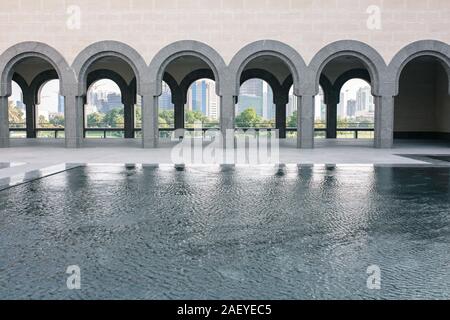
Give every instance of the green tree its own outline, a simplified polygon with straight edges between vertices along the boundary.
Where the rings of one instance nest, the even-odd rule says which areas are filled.
[[[104,124],[108,127],[114,128],[123,127],[124,125],[124,112],[123,108],[114,108],[107,112],[104,116],[103,120]]]
[[[170,110],[164,110],[159,112],[159,121],[160,127],[165,128],[173,127],[174,123],[174,111]]]
[[[191,127],[191,129],[194,125],[194,123],[199,121],[203,123],[208,122],[208,119],[202,112],[198,111],[193,111],[189,110],[185,112],[185,119],[186,127]]]
[[[49,122],[50,123],[52,127],[59,128],[63,128],[65,124],[64,117],[63,115],[56,115],[52,117]]]
[[[292,128],[296,128],[297,126],[297,110],[295,110],[292,115],[288,117],[287,122],[287,127]]]
[[[237,116],[235,120],[237,128],[238,127],[255,127],[259,125],[262,121],[262,118],[258,115],[257,114],[254,108],[247,108]]]
[[[20,109],[14,105],[12,101],[8,101],[8,108],[9,122],[11,126],[12,127],[16,127],[16,128],[25,126],[25,121],[24,114],[21,109]]]
[[[103,125],[103,123],[104,115],[100,113],[96,112],[92,113],[87,116],[87,127],[92,128],[98,127],[102,127]]]
[[[142,127],[142,110],[141,106],[137,105],[135,107],[135,127],[140,128]]]
[[[337,121],[337,128],[347,128],[349,127],[349,123],[347,118],[338,118]]]
[[[38,118],[38,127],[43,128],[48,128],[49,126],[49,121],[42,115],[41,114]]]

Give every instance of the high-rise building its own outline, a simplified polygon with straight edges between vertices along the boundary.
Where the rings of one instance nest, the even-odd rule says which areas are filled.
[[[356,100],[351,99],[347,101],[347,110],[346,115],[349,117],[355,117],[356,111]]]
[[[321,89],[318,94],[315,98],[314,104],[315,108],[314,107],[315,113],[315,120],[318,121],[325,123],[326,121],[326,117],[327,105],[325,104],[324,95],[322,89]]]
[[[113,92],[107,94],[106,98],[107,99],[102,101],[100,111],[104,112],[105,113],[110,111],[114,109],[114,108],[123,107],[121,96],[120,94]]]
[[[25,107],[25,105],[22,101],[18,100],[17,102],[16,100],[16,107],[24,112],[25,112],[26,105]]]
[[[237,114],[249,108],[253,108],[255,110],[256,114],[266,119],[270,119],[274,118],[275,114],[275,107],[273,101],[273,93],[270,87],[267,83],[262,80],[258,79],[250,79],[243,84],[240,89],[240,93],[238,103],[236,107],[236,112]]]
[[[356,94],[356,107],[357,111],[362,111],[371,112],[369,111],[371,108],[373,113],[373,106],[372,108],[373,102],[373,97],[371,94],[371,89],[368,85],[359,89]]]
[[[199,80],[201,81],[197,81],[192,84],[189,90],[191,94],[188,94],[188,109],[193,111],[197,111],[201,112],[206,115],[207,113],[207,87],[206,80]]]
[[[164,81],[162,84],[162,93],[160,97],[159,98],[159,109],[162,110],[172,110],[174,107],[172,103],[172,97],[171,93],[170,88]]]
[[[212,120],[218,120],[220,116],[219,115],[219,99],[217,95],[216,94],[216,90],[215,81],[208,81],[207,84],[207,117],[211,119]]]
[[[187,93],[186,105],[186,109],[190,111],[199,111],[207,117],[212,120],[218,120],[220,117],[220,102],[219,98],[216,94],[216,90],[215,81],[207,79],[203,79],[195,82],[192,84]]]
[[[337,117],[340,118],[345,118],[346,114],[345,101],[345,93],[342,91],[341,90],[340,96],[340,100],[338,105],[337,106]]]
[[[293,91],[291,91],[289,95],[289,101],[286,107],[287,115],[287,117],[289,117],[293,115],[294,111],[298,110],[297,109],[297,98],[293,93]]]
[[[58,113],[60,114],[64,114],[64,105],[65,101],[64,100],[64,96],[58,96]]]
[[[263,81],[259,79],[250,79],[245,82],[242,85],[240,89],[240,95],[254,96],[261,97],[262,97],[263,93]]]
[[[267,82],[261,80],[263,86],[263,90],[262,92],[263,94],[262,99],[263,97],[262,114],[259,115],[264,119],[274,119],[275,117],[275,106],[273,100],[273,92],[271,88],[268,84]]]

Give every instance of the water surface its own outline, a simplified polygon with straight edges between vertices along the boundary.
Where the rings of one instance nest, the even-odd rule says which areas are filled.
[[[152,168],[113,166],[88,166],[74,169],[0,192],[0,298],[73,299],[113,298],[150,299],[309,299],[450,298],[450,168],[415,168],[355,166],[341,167],[286,168],[282,170],[261,167],[228,169],[219,167],[189,168],[183,171],[168,167]],[[81,269],[81,290],[67,290],[65,269],[70,265],[78,265]],[[366,285],[368,265],[378,265],[381,269],[381,291],[369,290]]]

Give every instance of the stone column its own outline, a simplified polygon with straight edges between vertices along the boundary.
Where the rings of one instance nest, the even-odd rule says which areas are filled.
[[[286,137],[286,106],[288,102],[288,98],[284,95],[278,95],[274,98],[274,102],[276,107],[276,129],[278,129],[280,139],[285,139]]]
[[[314,147],[314,95],[303,95],[298,98],[297,117],[297,148],[310,149]]]
[[[128,87],[127,91],[122,98],[122,102],[124,105],[124,136],[126,139],[130,139],[134,138],[134,133],[135,123],[134,112],[135,98],[133,95],[133,91],[131,87]]]
[[[5,148],[9,147],[10,134],[9,133],[9,124],[8,103],[8,97],[4,96],[5,97],[0,97],[0,148]]]
[[[186,102],[184,97],[183,96],[180,92],[176,92],[172,93],[172,102],[174,105],[174,123],[175,129],[184,129],[185,127],[185,118],[184,107]]]
[[[337,106],[339,102],[340,96],[339,98],[339,93],[333,91],[327,94],[326,105],[327,107],[326,112],[327,116],[326,121],[326,128],[327,126],[326,137],[328,139],[336,139],[337,135]]]
[[[27,90],[23,92],[23,98],[26,109],[26,132],[27,138],[36,138],[36,125],[37,127],[36,120],[36,100],[35,100],[37,95],[35,92],[31,92],[31,90]]]
[[[157,148],[159,139],[158,116],[158,97],[148,94],[142,96],[142,144],[143,148]]]
[[[69,95],[64,97],[65,101],[65,142],[67,148],[77,148],[81,147],[83,137],[84,121],[83,117],[84,101],[84,97],[80,96]]]
[[[227,140],[234,140],[235,118],[235,106],[237,97],[230,94],[220,96],[220,127],[223,139],[224,146],[231,147],[235,143]],[[231,131],[227,133],[227,130],[231,130]]]
[[[394,128],[394,97],[390,96],[380,96],[374,97],[375,103],[375,148],[392,148],[393,144]]]

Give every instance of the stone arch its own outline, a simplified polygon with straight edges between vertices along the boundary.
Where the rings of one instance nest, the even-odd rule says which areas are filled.
[[[171,94],[174,95],[174,93],[178,90],[179,86],[177,82],[168,72],[164,73],[163,80],[169,87],[171,91]]]
[[[225,77],[226,67],[224,60],[213,48],[201,42],[190,40],[182,40],[170,44],[159,51],[152,60],[149,66],[149,75],[151,80],[150,85],[151,85],[150,90],[153,96],[160,96],[162,91],[161,84],[166,69],[169,64],[176,59],[183,56],[193,56],[198,58],[205,62],[213,72],[216,83],[216,92],[220,97],[222,94],[222,82]]]
[[[276,77],[270,72],[262,69],[250,69],[243,72],[242,73],[240,79],[240,85],[241,85],[246,81],[252,79],[258,79],[266,81],[269,85],[274,93],[278,91],[281,91],[282,87],[280,83]]]
[[[331,82],[328,78],[327,76],[323,75],[322,74],[319,80],[319,84],[322,88],[324,90],[324,94],[326,95],[330,94],[333,89],[333,86]],[[283,90],[286,90],[284,91],[289,92],[290,89],[293,84],[293,81],[292,76],[289,76],[283,81],[282,86]]]
[[[401,49],[393,58],[389,64],[388,69],[388,79],[390,86],[394,88],[393,96],[397,96],[399,92],[399,82],[400,76],[405,66],[414,59],[423,56],[431,56],[436,58],[443,66],[447,73],[449,88],[449,95],[450,93],[450,47],[448,44],[434,40],[421,40],[410,44]]]
[[[27,91],[29,87],[29,86],[25,79],[20,75],[16,73],[14,73],[12,79],[12,81],[16,82],[18,86],[19,86],[22,91],[23,92]]]
[[[305,63],[303,59],[297,51],[288,45],[278,41],[272,40],[261,40],[249,44],[237,52],[231,61],[229,66],[230,80],[229,88],[234,96],[238,96],[240,83],[241,75],[246,65],[252,60],[261,56],[272,56],[278,58],[287,65],[293,77],[294,89],[295,94],[299,95],[305,91],[308,85],[303,80],[308,71]]]
[[[215,81],[215,77],[213,72],[209,69],[199,69],[189,73],[189,74],[184,77],[179,86],[184,99],[186,98],[187,90],[188,92],[190,86],[196,81],[202,79],[209,79]]]
[[[43,72],[42,72],[35,77],[32,81],[30,85],[30,89],[34,96],[34,102],[37,104],[41,103],[40,102],[40,95],[41,89],[45,83],[49,81],[58,79],[58,74],[53,70],[48,70]]]
[[[0,96],[11,96],[11,81],[13,77],[13,73],[12,71],[15,65],[24,59],[33,57],[40,58],[49,63],[55,69],[61,84],[61,94],[64,96],[71,92],[74,84],[76,83],[76,79],[75,75],[63,56],[58,51],[44,43],[36,42],[22,42],[11,47],[4,52],[0,57]]]
[[[129,65],[132,69],[136,78],[137,94],[142,95],[148,90],[148,85],[149,81],[146,63],[142,57],[137,51],[126,44],[116,41],[102,41],[90,45],[81,52],[78,55],[73,62],[72,67],[78,79],[78,95],[82,96],[86,93],[87,87],[88,68],[93,63],[99,59],[106,57],[115,57],[120,59]]]
[[[380,54],[374,49],[368,45],[359,41],[347,40],[341,40],[330,44],[321,49],[313,58],[309,64],[309,68],[313,77],[310,81],[315,84],[315,94],[317,94],[321,74],[326,65],[334,59],[343,56],[351,56],[359,59],[366,67],[370,75],[372,86],[372,94],[375,96],[379,96],[385,90],[383,85],[386,72],[386,63]]]
[[[333,85],[333,89],[337,92],[340,92],[342,88],[346,82],[352,79],[360,79],[365,81],[369,83],[370,84],[371,83],[371,79],[370,75],[368,71],[364,69],[353,69],[345,72],[336,79]]]
[[[119,88],[121,92],[122,99],[126,96],[128,87],[128,85],[121,75],[113,71],[106,69],[100,69],[89,73],[87,79],[87,87],[86,91],[88,91],[91,86],[96,82],[103,79],[107,79],[113,81]]]

